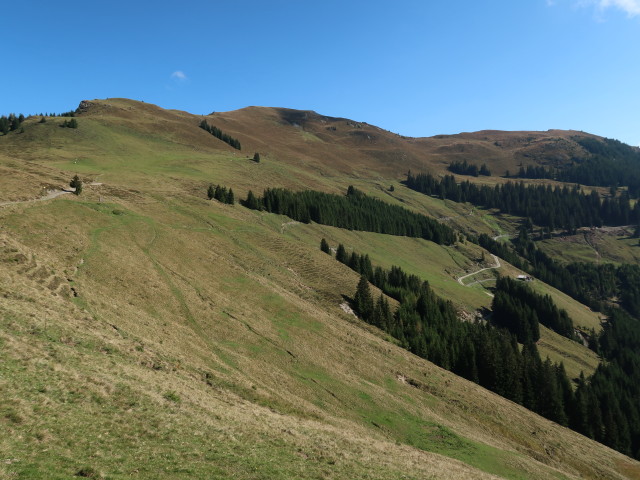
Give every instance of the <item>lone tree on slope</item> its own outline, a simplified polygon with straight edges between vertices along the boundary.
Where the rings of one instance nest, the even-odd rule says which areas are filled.
[[[328,254],[330,254],[330,248],[328,243],[325,238],[322,238],[321,241],[320,245],[320,249],[324,252]]]
[[[75,195],[80,195],[82,191],[82,182],[79,177],[78,175],[75,175],[71,181],[69,185],[70,187],[75,189],[74,192]]]

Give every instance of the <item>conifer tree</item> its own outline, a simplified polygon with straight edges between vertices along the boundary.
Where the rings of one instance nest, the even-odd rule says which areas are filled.
[[[214,184],[210,184],[209,188],[208,186],[207,195],[209,200],[210,200],[214,199],[215,195],[215,189],[213,185]]]
[[[253,161],[257,163],[259,163],[261,159],[260,158],[260,154],[257,152],[255,152],[253,157]]]
[[[249,190],[246,200],[245,200],[241,203],[246,207],[250,209],[258,210],[260,209],[260,205],[257,199],[251,190]]]
[[[0,130],[5,136],[10,130],[10,125],[7,117],[6,116],[2,116],[1,118],[0,116]]]
[[[337,248],[336,253],[336,260],[340,262],[340,263],[347,264],[348,260],[348,257],[344,245],[340,243]]]
[[[69,185],[70,185],[70,187],[75,189],[74,192],[75,195],[80,195],[82,192],[82,182],[79,177],[78,175],[75,175],[71,181]]]
[[[226,203],[232,205],[235,203],[235,197],[232,189],[230,188],[227,194],[227,196]]]
[[[226,199],[226,189],[223,187],[219,185],[218,184],[215,188],[214,194],[214,198],[219,201],[224,202]]]
[[[372,318],[374,308],[374,304],[367,278],[363,275],[361,275],[354,298],[354,303],[355,309],[359,316],[365,321],[370,322]]]
[[[320,243],[320,247],[321,251],[326,252],[324,253],[330,254],[330,248],[328,243],[325,238],[322,238]]]

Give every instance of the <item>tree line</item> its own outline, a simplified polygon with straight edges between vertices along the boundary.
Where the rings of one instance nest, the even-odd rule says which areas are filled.
[[[449,164],[448,170],[454,173],[461,175],[465,175],[477,177],[480,175],[485,176],[491,176],[491,173],[485,162],[479,168],[477,165],[467,162],[467,159],[462,161],[454,161]]]
[[[211,134],[215,137],[219,139],[236,149],[241,151],[241,145],[239,140],[223,132],[215,126],[209,125],[207,121],[203,119],[198,126]]]
[[[235,197],[232,188],[227,189],[226,187],[220,185],[216,185],[215,188],[212,183],[207,190],[207,196],[210,201],[214,199],[222,203],[233,205],[235,202]]]
[[[415,213],[407,209],[368,196],[350,185],[346,195],[329,194],[311,190],[295,192],[284,188],[265,189],[262,197],[257,197],[250,191],[246,199],[240,203],[249,208],[285,215],[295,220],[305,223],[313,222],[353,230],[367,231],[402,236],[421,238],[440,244],[450,245],[456,242],[457,235],[451,228],[423,215]]]
[[[0,132],[4,135],[8,134],[10,131],[14,131],[19,129],[25,118],[23,114],[16,115],[12,113],[7,116],[0,116]]]
[[[563,228],[570,232],[575,232],[576,228],[581,226],[626,225],[639,222],[640,216],[640,202],[631,207],[629,196],[625,195],[615,198],[606,198],[601,201],[599,195],[594,191],[587,195],[582,193],[576,185],[572,188],[537,185],[528,186],[521,182],[508,182],[497,186],[478,185],[465,181],[458,184],[452,175],[447,175],[440,179],[425,173],[414,175],[409,172],[405,183],[410,188],[422,193],[459,202],[467,202],[488,208],[496,208],[502,213],[515,215],[530,219],[536,224],[552,231],[557,228]]]
[[[553,364],[549,359],[542,361],[534,342],[528,341],[521,350],[515,336],[507,330],[478,322],[461,322],[452,303],[437,296],[427,282],[414,275],[408,274],[395,265],[388,270],[372,266],[368,255],[348,254],[341,243],[336,250],[336,259],[362,274],[354,295],[353,308],[363,320],[381,329],[397,339],[402,346],[411,352],[524,406],[561,424],[567,425],[574,400],[571,385],[562,364]],[[400,305],[395,312],[391,312],[388,302],[382,295],[375,299],[371,295],[369,283],[375,285],[386,295],[399,301]]]
[[[521,165],[517,173],[513,178],[540,179],[556,179],[558,174],[556,169],[549,167],[530,165],[525,166],[527,167],[522,166]],[[509,171],[505,175],[508,179],[510,176]]]
[[[546,178],[566,182],[614,188],[621,186],[627,186],[629,195],[633,198],[640,198],[640,150],[616,140],[606,138],[602,140],[590,137],[574,137],[572,138],[588,152],[587,158],[574,157],[569,165],[556,168],[530,165],[519,169],[517,176],[521,178]]]

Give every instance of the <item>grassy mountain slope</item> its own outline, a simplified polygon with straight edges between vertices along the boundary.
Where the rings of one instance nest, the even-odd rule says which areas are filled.
[[[126,478],[640,478],[639,463],[557,425],[402,350],[380,332],[343,311],[340,304],[355,291],[358,275],[317,249],[321,237],[371,255],[377,265],[397,264],[428,279],[436,291],[469,312],[491,302],[481,287],[462,287],[455,277],[474,269],[481,250],[469,244],[447,249],[425,241],[292,223],[283,217],[207,201],[204,194],[209,182],[231,186],[238,196],[266,185],[341,191],[350,183],[394,202],[449,217],[463,214],[461,207],[397,189],[392,198],[381,186],[398,180],[376,155],[366,156],[351,134],[333,144],[297,117],[288,120],[305,128],[274,122],[272,132],[249,122],[264,123],[263,108],[231,112],[212,123],[241,140],[244,150],[239,153],[197,127],[198,117],[125,100],[108,100],[86,105],[77,130],[57,128],[58,118],[39,125],[34,118],[25,122],[25,133],[1,137],[2,202],[37,197],[44,189],[65,183],[75,172],[102,185],[86,186],[83,195],[0,207],[0,423],[8,434],[0,438],[0,478],[68,478],[76,474]],[[259,165],[245,157],[254,151],[267,152]],[[475,215],[469,224],[490,230],[482,215]],[[592,319],[586,308],[573,302],[575,315]],[[347,120],[324,120],[337,123],[335,135]],[[559,341],[543,334],[543,340],[555,346]],[[557,355],[573,354],[560,346]],[[267,117],[283,111],[269,108]]]

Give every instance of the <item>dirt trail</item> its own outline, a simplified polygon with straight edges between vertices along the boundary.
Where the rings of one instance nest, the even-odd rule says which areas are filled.
[[[53,199],[66,194],[74,193],[75,189],[70,187],[67,189],[53,190],[51,189],[46,191],[45,195],[37,198],[26,200],[15,201],[5,202],[0,202],[0,207],[18,204],[30,203],[49,200]],[[100,186],[104,183],[97,182],[93,182],[85,185],[88,186]]]
[[[41,201],[49,200],[65,194],[73,193],[73,190],[47,190],[47,192],[44,196],[33,199],[18,201],[0,202],[0,207],[11,205],[27,203],[31,203]]]
[[[479,282],[473,282],[467,285],[464,284],[462,280],[466,278],[487,270],[500,268],[501,264],[499,259],[496,255],[492,254],[491,255],[496,263],[494,266],[488,267],[483,268],[471,273],[462,276],[458,278],[457,277],[458,284],[459,283],[464,286],[469,286]]]
[[[495,241],[499,240],[501,238],[510,238],[513,236],[509,234],[501,234],[493,237],[491,238]]]

